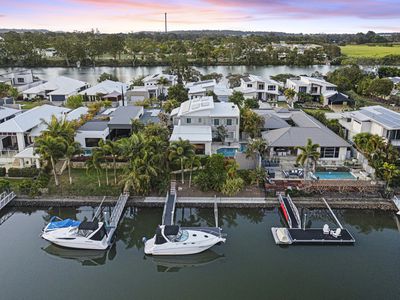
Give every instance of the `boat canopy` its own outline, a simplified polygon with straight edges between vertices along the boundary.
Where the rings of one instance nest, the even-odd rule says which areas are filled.
[[[98,229],[98,221],[84,221],[79,225],[78,229],[81,230],[89,230],[93,231]]]
[[[166,236],[173,235],[177,235],[179,231],[179,226],[177,225],[165,225],[164,229],[164,233]]]
[[[71,219],[64,219],[66,220],[57,221],[53,221],[48,224],[47,229],[48,230],[52,230],[61,228],[74,227],[78,227],[81,223],[80,221],[76,221]]]

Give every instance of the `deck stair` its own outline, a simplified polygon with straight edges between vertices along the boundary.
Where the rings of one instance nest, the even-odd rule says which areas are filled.
[[[173,225],[174,221],[174,217],[176,202],[177,196],[176,187],[176,183],[175,181],[171,181],[170,188],[169,192],[167,194],[164,207],[162,218],[162,224],[165,225]]]
[[[12,191],[10,192],[4,192],[0,194],[0,211],[9,203],[16,197],[16,194]]]
[[[395,195],[392,200],[395,205],[397,209],[398,210],[397,215],[400,215],[400,198]]]
[[[108,232],[107,233],[108,236],[107,241],[108,244],[111,245],[113,236],[117,228],[117,226],[120,220],[125,207],[127,201],[129,197],[129,193],[124,193],[119,196],[119,197],[117,202],[113,209],[109,220],[109,224],[107,227]]]

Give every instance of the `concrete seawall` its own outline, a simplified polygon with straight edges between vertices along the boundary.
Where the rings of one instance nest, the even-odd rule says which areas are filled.
[[[240,208],[272,208],[280,206],[277,198],[233,198],[226,197],[222,198],[204,197],[178,197],[177,202],[177,207],[213,207],[215,201],[219,207]],[[34,199],[24,198],[15,198],[8,206],[21,207],[65,207],[88,206],[96,206],[102,201],[103,197],[76,197],[74,198],[38,198]],[[325,198],[329,203],[332,208],[341,209],[364,209],[397,210],[393,202],[387,199],[379,198]],[[137,207],[164,207],[165,197],[130,197],[126,206]],[[292,198],[297,206],[308,208],[324,208],[326,207],[320,198],[316,197],[310,198]],[[113,205],[117,202],[117,197],[107,197],[103,204],[108,205]]]

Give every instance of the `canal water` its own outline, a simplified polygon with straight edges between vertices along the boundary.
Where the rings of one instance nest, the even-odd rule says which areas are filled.
[[[130,82],[131,80],[140,76],[145,76],[151,74],[160,73],[167,67],[155,66],[153,67],[106,67],[84,68],[63,68],[59,67],[49,68],[32,68],[34,75],[44,80],[49,80],[58,76],[65,76],[88,82],[93,85],[96,84],[99,77],[103,72],[110,73],[116,76],[121,82]],[[262,76],[268,76],[286,73],[290,73],[296,75],[310,75],[314,72],[317,71],[324,74],[336,68],[336,66],[318,65],[301,67],[291,66],[218,66],[196,67],[203,74],[208,74],[214,72],[220,73],[225,76],[230,73],[239,74],[249,73]],[[12,68],[4,69],[0,69],[0,74],[2,74],[13,70]]]
[[[0,213],[0,217],[10,216],[0,227],[0,299],[380,299],[398,299],[400,291],[400,244],[399,221],[393,213],[377,211],[337,210],[337,217],[354,235],[357,243],[353,246],[299,246],[281,247],[274,244],[270,227],[284,224],[278,210],[248,209],[219,209],[219,222],[228,236],[227,243],[198,255],[179,257],[148,257],[144,255],[142,237],[150,237],[161,218],[162,209],[127,209],[118,229],[114,246],[106,252],[71,250],[56,247],[41,239],[39,234],[46,221],[53,215],[80,219],[91,218],[94,212],[92,207],[41,209],[28,208],[19,209],[9,208]],[[177,223],[184,225],[213,225],[213,211],[209,209],[186,209],[176,210]],[[306,226],[319,227],[326,223],[334,226],[333,221],[326,210],[302,211],[307,217]]]

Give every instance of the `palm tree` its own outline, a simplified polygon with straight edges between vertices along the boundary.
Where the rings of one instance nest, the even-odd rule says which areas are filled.
[[[355,135],[353,139],[356,146],[359,151],[366,155],[367,155],[366,151],[368,143],[372,135],[369,133],[360,133],[356,135]]]
[[[163,77],[161,77],[157,82],[158,85],[161,85],[161,93],[164,94],[165,94],[164,89],[165,86],[169,84],[169,82],[167,78]]]
[[[147,142],[146,138],[142,133],[138,133],[136,134],[132,134],[129,138],[125,138],[121,139],[116,142],[117,146],[120,150],[120,155],[125,158],[129,160],[133,160],[136,156],[139,156],[141,151],[146,148]]]
[[[385,162],[382,166],[383,176],[386,182],[386,189],[389,189],[394,178],[400,176],[400,170],[396,165]]]
[[[114,183],[116,186],[117,182],[117,175],[116,160],[120,152],[120,150],[117,143],[110,140],[105,140],[107,141],[101,140],[99,142],[99,147],[104,151],[102,152],[106,153],[112,157],[112,161],[114,176]]]
[[[71,160],[73,157],[82,153],[82,150],[80,144],[77,142],[74,142],[70,143],[66,143],[66,147],[65,156],[67,160],[68,173],[69,179],[70,184],[72,184],[71,167]]]
[[[301,147],[296,147],[296,149],[301,150],[300,154],[298,154],[296,161],[296,163],[300,163],[304,168],[304,180],[306,180],[306,177],[308,172],[308,168],[310,161],[313,163],[313,170],[315,167],[316,163],[320,156],[320,152],[318,151],[319,145],[320,144],[313,144],[311,139],[309,138],[306,145]]]
[[[186,164],[186,168],[188,168],[190,169],[189,182],[189,188],[191,187],[192,177],[192,175],[194,167],[196,167],[196,170],[201,166],[201,162],[199,156],[197,155],[193,155],[187,160]]]
[[[56,116],[53,115],[49,121],[42,119],[42,122],[48,127],[42,133],[42,135],[45,135],[55,137],[60,137],[62,138],[69,143],[70,141],[71,143],[74,139],[75,133],[74,123],[68,121],[64,118],[63,117],[60,121]]]
[[[131,128],[133,133],[138,133],[142,130],[144,129],[145,125],[138,119],[132,119],[131,122]]]
[[[291,89],[286,89],[284,92],[284,94],[288,101],[290,106],[293,107],[293,99],[294,99],[296,95],[296,91],[295,90],[290,88]]]
[[[91,157],[90,158],[90,159],[85,162],[87,170],[87,171],[91,170],[95,170],[97,177],[98,182],[98,186],[101,187],[101,182],[100,178],[101,170],[101,164],[100,160],[102,156],[102,152],[97,149],[93,150]]]
[[[226,137],[228,136],[228,132],[225,126],[221,125],[216,128],[217,139],[218,138],[224,145]]]
[[[157,169],[154,164],[151,160],[151,155],[145,152],[142,156],[137,157],[131,161],[129,166],[126,170],[122,178],[121,182],[124,186],[124,192],[128,192],[132,187],[136,193],[144,194],[148,192],[150,188],[150,184],[152,176],[157,176]]]
[[[180,163],[181,169],[182,181],[182,185],[184,182],[184,162],[191,157],[195,155],[194,148],[194,146],[187,140],[182,140],[181,137],[178,141],[172,142],[169,148],[168,160],[173,161],[177,161]]]
[[[56,171],[56,162],[65,155],[66,148],[66,144],[65,140],[61,137],[55,137],[47,135],[42,135],[35,140],[35,153],[40,154],[41,158],[51,164],[52,169],[56,187],[59,183]]]
[[[261,168],[263,155],[267,152],[268,148],[268,144],[267,143],[264,139],[260,138],[256,138],[254,139],[250,139],[246,150],[246,157],[250,157],[256,155],[258,162],[257,164],[258,168]]]

